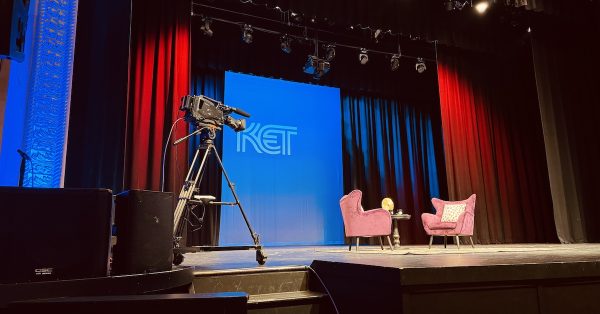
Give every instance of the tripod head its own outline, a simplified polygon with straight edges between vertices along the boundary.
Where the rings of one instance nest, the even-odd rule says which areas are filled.
[[[214,140],[216,137],[216,128],[204,128],[206,129],[199,131],[200,137],[200,146],[204,148],[205,148],[209,145],[210,145],[214,144]]]
[[[177,145],[189,138],[195,135],[200,134],[200,137],[201,147],[205,147],[210,144],[213,144],[213,141],[216,137],[216,131],[221,129],[220,128],[213,126],[204,126],[185,136],[175,141],[174,141],[173,145]]]

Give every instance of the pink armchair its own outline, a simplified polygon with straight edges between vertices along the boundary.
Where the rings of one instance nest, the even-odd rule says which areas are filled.
[[[426,233],[430,235],[429,248],[431,247],[434,236],[444,236],[444,247],[446,247],[447,236],[454,236],[457,247],[460,250],[459,236],[468,236],[472,246],[474,248],[472,237],[473,233],[475,204],[477,195],[473,194],[468,199],[461,201],[445,201],[435,198],[432,199],[432,203],[436,210],[436,215],[426,213],[422,214],[422,222]]]
[[[386,210],[382,208],[364,211],[361,205],[362,192],[359,190],[354,190],[341,198],[340,203],[341,210],[344,223],[345,235],[351,238],[349,249],[351,251],[352,243],[352,237],[356,238],[356,249],[358,252],[359,246],[359,237],[373,237],[378,236],[381,248],[383,250],[383,245],[382,236],[386,236],[389,246],[393,251],[393,247],[389,236],[391,232],[391,224],[392,222],[390,213]]]

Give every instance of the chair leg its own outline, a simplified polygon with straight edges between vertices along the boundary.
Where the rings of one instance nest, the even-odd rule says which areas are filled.
[[[460,249],[460,245],[459,236],[457,235],[455,236],[455,240],[457,247],[457,249]]]
[[[360,237],[356,237],[356,249],[357,253],[359,249],[359,243]]]
[[[444,235],[444,248],[446,248],[447,244],[447,237],[448,236]]]
[[[386,236],[388,244],[389,244],[391,250],[393,251],[394,249],[394,247],[393,247],[390,237],[388,236],[390,235]]]
[[[379,238],[380,246],[382,250],[384,250],[382,237],[381,236],[377,237]]]
[[[472,238],[472,236],[469,236],[469,239],[472,246],[472,248],[474,248],[474,244]]]
[[[429,245],[429,249],[431,249],[431,247],[433,239],[433,235],[431,235],[430,238]]]
[[[353,239],[351,236],[350,238],[349,251],[351,251],[351,250]]]

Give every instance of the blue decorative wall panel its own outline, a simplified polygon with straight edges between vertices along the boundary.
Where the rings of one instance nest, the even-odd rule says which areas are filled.
[[[64,162],[70,98],[77,11],[78,0],[40,0],[37,2],[38,16],[34,27],[35,37],[32,65],[32,70],[26,104],[27,108],[25,120],[24,148],[32,158],[32,162],[27,164],[24,186],[41,187],[61,187],[63,180]]]
[[[16,149],[23,149],[24,133],[24,125],[26,109],[25,100],[27,94],[30,72],[34,38],[34,25],[37,15],[36,1],[32,1],[29,6],[24,53],[24,62],[12,61],[10,65],[10,69],[7,100],[5,111],[5,116],[2,134],[2,146],[0,150],[0,186],[17,186],[18,184],[21,159]]]

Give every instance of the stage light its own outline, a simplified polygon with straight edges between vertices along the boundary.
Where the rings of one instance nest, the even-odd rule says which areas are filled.
[[[379,39],[380,39],[382,35],[382,31],[381,29],[377,29],[374,33],[373,38],[374,36],[374,41],[377,43],[379,43]]]
[[[391,58],[390,65],[391,71],[396,71],[399,67],[400,57],[398,54],[394,54]]]
[[[518,7],[527,6],[528,2],[527,0],[506,0],[506,4],[507,6],[511,6]]]
[[[292,50],[291,45],[291,38],[286,34],[285,34],[281,36],[280,41],[281,41],[280,46],[282,51],[289,54]]]
[[[204,35],[210,37],[213,35],[213,32],[210,27],[212,23],[212,21],[210,18],[204,17],[202,19],[202,24],[203,24],[200,28]]]
[[[362,65],[364,65],[369,61],[369,57],[365,48],[361,48],[359,55],[359,60]]]
[[[417,63],[416,61],[415,67],[416,71],[420,74],[426,71],[426,65],[423,60],[423,58],[417,58]]]
[[[479,1],[475,3],[474,7],[476,11],[480,14],[482,14],[486,12],[489,7],[489,2],[487,1]]]
[[[451,11],[455,9],[454,1],[450,0],[446,0],[444,4],[447,11]]]
[[[462,10],[467,4],[471,3],[469,0],[463,1],[454,0],[456,1],[447,0],[449,1],[444,1],[444,5],[446,10],[449,11],[458,10]]]
[[[302,15],[298,14],[299,13],[292,12],[291,15],[292,19],[297,23],[301,23],[303,20],[303,19]]]
[[[330,69],[330,63],[313,55],[309,55],[307,60],[303,68],[303,71],[308,74],[313,75],[313,78],[318,80],[324,75],[328,73]]]
[[[311,55],[309,55],[307,60],[303,68],[303,71],[308,74],[314,75],[318,66],[318,57]]]
[[[321,77],[329,72],[330,68],[330,63],[324,60],[320,60],[319,64],[318,62],[318,67],[316,72],[313,78],[317,80],[321,78]]]
[[[329,62],[331,62],[335,57],[336,56],[335,45],[331,44],[330,44],[326,46],[326,56],[325,60]]]
[[[252,43],[253,39],[253,30],[250,24],[244,24],[243,29],[242,35],[242,39],[245,43],[249,44]]]

